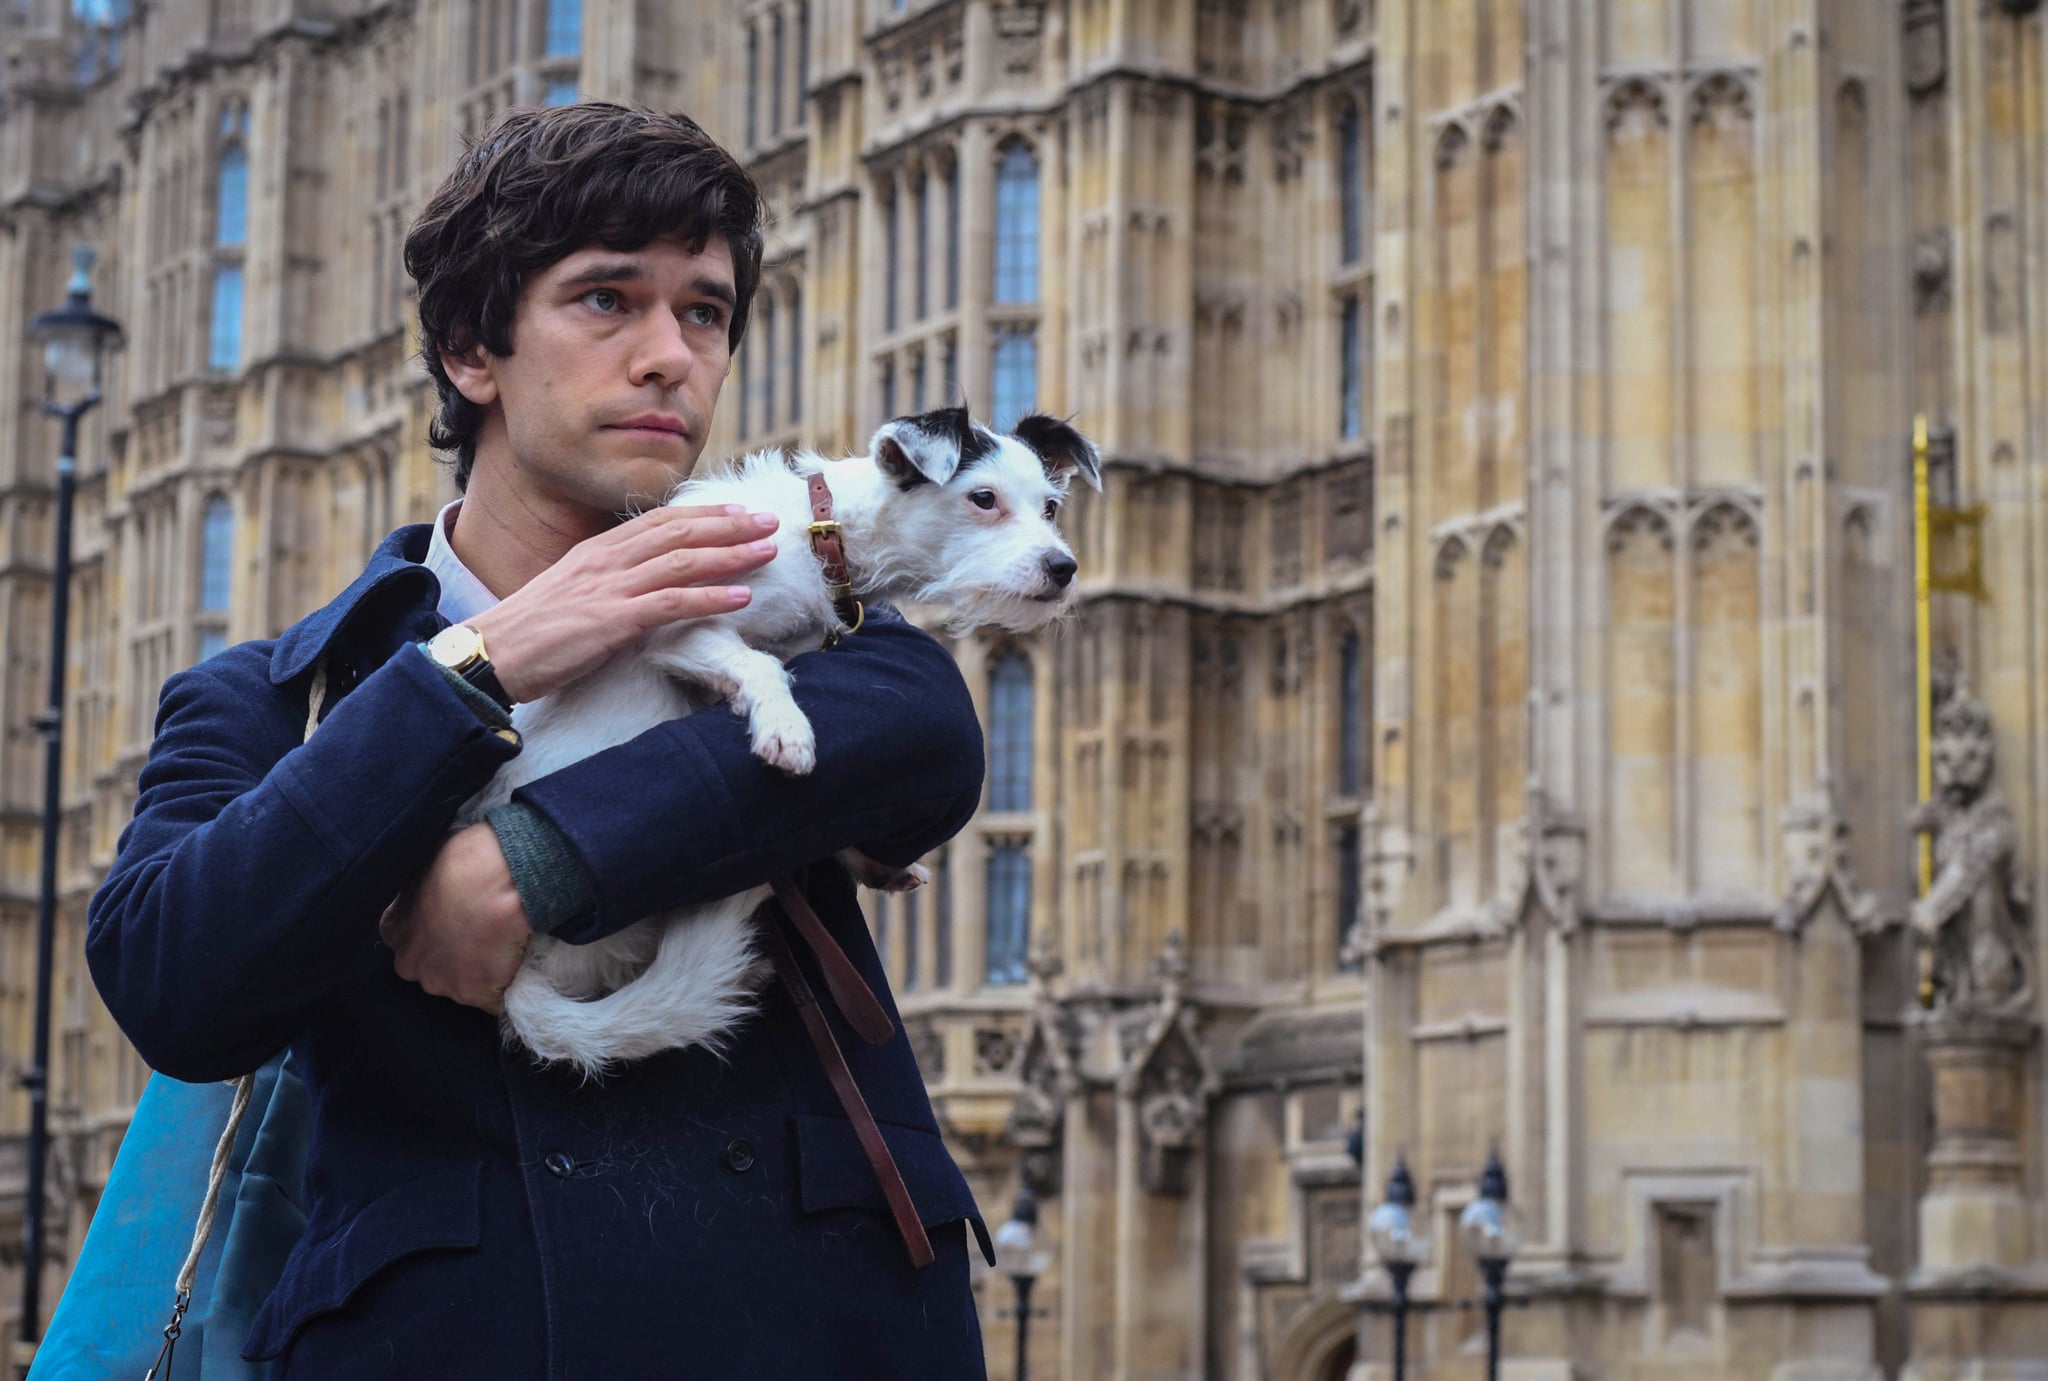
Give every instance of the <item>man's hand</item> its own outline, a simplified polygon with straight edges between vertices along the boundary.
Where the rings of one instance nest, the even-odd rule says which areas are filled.
[[[480,822],[451,834],[417,885],[390,904],[379,925],[382,938],[395,952],[398,977],[417,983],[428,993],[495,1014],[502,1011],[502,997],[521,961],[533,933],[492,827]]]
[[[515,702],[536,700],[598,668],[651,629],[681,620],[728,612],[748,603],[749,589],[724,583],[760,567],[775,555],[773,514],[750,514],[738,506],[683,508],[662,506],[582,542],[495,607],[468,622],[481,633],[498,678]]]

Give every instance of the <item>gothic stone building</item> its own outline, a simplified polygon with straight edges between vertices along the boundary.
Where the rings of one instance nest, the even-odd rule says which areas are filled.
[[[233,640],[273,634],[338,588],[383,533],[451,496],[423,441],[428,404],[397,247],[463,137],[508,105],[607,96],[691,109],[743,154],[774,203],[768,275],[713,446],[858,448],[882,418],[963,397],[999,422],[1029,405],[1073,416],[1103,444],[1108,488],[1073,505],[1082,611],[1050,637],[957,644],[991,730],[990,796],[924,893],[876,904],[872,918],[949,1137],[993,1220],[1031,1183],[1051,1254],[1032,1351],[1036,1377],[1322,1380],[1390,1374],[1385,1278],[1362,1248],[1363,1212],[1404,1157],[1433,1255],[1414,1280],[1417,1374],[1478,1377],[1476,1271],[1451,1230],[1491,1149],[1508,1164],[1525,1243],[1510,1280],[1509,1375],[1536,1378],[2038,1378],[2048,1355],[2048,1125],[2028,897],[2048,857],[2048,509],[2048,56],[2036,0],[23,0],[7,9],[0,173],[0,303],[15,324],[60,300],[68,245],[96,245],[95,296],[130,336],[85,439],[69,682],[55,1047],[52,1289],[81,1235],[145,1073],[97,1005],[79,961],[83,905],[129,812],[160,679]],[[0,336],[0,1062],[11,1082],[28,1058],[53,441],[19,329]],[[1976,550],[1987,597],[1934,596],[1932,642],[1943,670],[1937,893],[1917,909],[1911,416],[1934,419],[1937,497],[1983,510]],[[0,1217],[19,1217],[24,1099],[0,1105]],[[1010,1286],[979,1280],[994,1374],[1008,1375]],[[1917,1002],[1914,925],[1940,935],[1931,1010]]]

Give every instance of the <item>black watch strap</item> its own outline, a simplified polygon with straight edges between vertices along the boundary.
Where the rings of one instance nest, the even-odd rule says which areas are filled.
[[[509,714],[513,709],[515,703],[503,685],[489,660],[479,659],[457,674],[465,680],[490,697]]]

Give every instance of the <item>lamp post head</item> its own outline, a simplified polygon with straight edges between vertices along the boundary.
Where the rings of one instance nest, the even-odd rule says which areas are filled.
[[[1367,1220],[1367,1233],[1376,1257],[1388,1267],[1412,1267],[1425,1262],[1429,1254],[1428,1238],[1414,1234],[1412,1211],[1416,1199],[1412,1180],[1404,1159],[1399,1159],[1388,1183],[1385,1200],[1372,1211]]]
[[[67,284],[65,305],[55,310],[40,313],[31,321],[30,336],[42,344],[45,367],[45,410],[61,415],[81,413],[99,400],[105,351],[119,343],[123,333],[119,323],[92,309],[90,273],[96,256],[91,246],[80,245],[71,250],[72,272]]]
[[[996,1259],[996,1268],[1020,1284],[1028,1283],[1044,1273],[1049,1263],[1049,1253],[1038,1248],[1035,1234],[1038,1212],[1035,1197],[1027,1185],[1020,1188],[1010,1220],[996,1230],[992,1243]]]
[[[1506,1173],[1496,1151],[1490,1154],[1479,1181],[1479,1196],[1468,1205],[1460,1216],[1459,1230],[1467,1248],[1482,1266],[1493,1265],[1504,1266],[1519,1251],[1520,1235],[1514,1214],[1508,1202],[1508,1189]]]

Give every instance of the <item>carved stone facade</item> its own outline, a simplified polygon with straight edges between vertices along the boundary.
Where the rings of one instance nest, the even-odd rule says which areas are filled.
[[[1507,1160],[1530,1241],[1511,1278],[1507,1347],[1524,1377],[2022,1377],[2048,1350],[2048,1100],[2036,1033],[2043,938],[2024,906],[2048,857],[2048,647],[2032,634],[2048,539],[2035,511],[2048,374],[2043,17],[2025,2],[1811,0],[584,0],[573,54],[547,41],[547,0],[161,0],[110,33],[86,31],[59,0],[8,7],[0,167],[0,294],[20,319],[60,298],[66,244],[98,245],[97,298],[132,338],[83,446],[55,1074],[57,1253],[74,1251],[144,1073],[95,1002],[79,961],[83,905],[127,815],[159,681],[220,639],[270,635],[338,588],[385,529],[430,514],[450,489],[428,454],[397,239],[456,145],[504,105],[577,92],[686,107],[744,154],[776,210],[757,321],[722,403],[714,446],[858,447],[885,415],[964,395],[984,413],[1020,385],[1103,443],[1108,485],[1070,508],[1083,612],[1055,637],[958,643],[962,669],[1027,769],[935,860],[930,890],[875,906],[876,932],[947,1132],[992,1220],[1030,1182],[1054,1262],[1032,1351],[1042,1377],[1383,1378],[1389,1350],[1359,1223],[1404,1152],[1436,1255],[1416,1277],[1411,1357],[1433,1375],[1472,1374],[1474,1272],[1450,1233],[1491,1147]],[[28,1037],[51,441],[17,337],[0,343],[0,637],[0,1075],[21,1069]],[[1945,501],[1988,503],[1985,606],[1940,596],[1934,636],[1979,696],[1998,775],[1933,811],[1948,888],[1915,917],[1941,939],[1942,1008],[1915,1016],[1909,419],[1919,410],[1948,438]],[[204,590],[207,515],[224,501],[235,517],[226,607]],[[247,230],[230,243],[216,213],[227,149],[248,159]],[[1007,1375],[1009,1285],[978,1276],[994,1375]],[[243,291],[235,361],[218,366],[213,304],[228,270]],[[21,1099],[0,1101],[0,1197],[20,1182]],[[0,1222],[0,1316],[16,1298]],[[1025,204],[1032,274],[1014,270]]]

